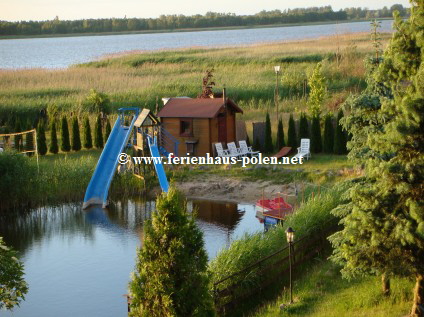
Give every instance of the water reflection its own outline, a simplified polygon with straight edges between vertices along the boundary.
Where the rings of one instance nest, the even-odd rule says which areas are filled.
[[[142,244],[143,225],[155,209],[155,202],[138,200],[119,201],[108,209],[94,208],[87,211],[81,211],[81,204],[69,204],[58,207],[40,208],[30,212],[0,215],[0,236],[4,237],[5,242],[18,250],[25,265],[25,271],[30,290],[21,306],[12,313],[2,312],[2,316],[41,316],[45,317],[68,316],[126,316],[126,303],[122,295],[126,293],[130,273],[134,267],[137,247]],[[228,246],[230,242],[246,232],[262,231],[264,227],[256,220],[253,206],[227,203],[220,203],[208,201],[188,201],[188,211],[197,210],[196,223],[204,234],[205,245],[209,258],[213,258],[221,248]]]

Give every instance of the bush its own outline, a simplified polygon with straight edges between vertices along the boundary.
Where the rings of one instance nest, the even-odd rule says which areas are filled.
[[[132,298],[131,316],[150,316],[154,317],[171,316],[206,316],[214,316],[214,309],[211,295],[208,291],[209,278],[206,273],[207,265],[207,255],[204,248],[203,235],[186,209],[186,202],[176,189],[170,188],[169,192],[158,197],[156,204],[157,211],[152,214],[152,220],[146,223],[143,247],[138,250],[136,268],[129,285]]]
[[[314,153],[318,153],[322,152],[322,140],[321,133],[320,120],[320,116],[315,116],[312,118],[311,133],[311,152]]]
[[[69,152],[71,149],[69,131],[68,124],[67,120],[65,116],[63,116],[61,122],[61,150],[65,152]]]
[[[96,148],[103,148],[103,138],[102,129],[101,120],[100,116],[98,116],[95,124],[94,135],[94,144]]]
[[[284,133],[283,125],[281,117],[278,122],[277,137],[276,150],[278,150],[285,146]]]
[[[273,147],[272,136],[271,125],[270,120],[269,113],[266,114],[265,131],[265,138],[264,151],[265,153],[269,153],[273,152]]]
[[[47,147],[45,131],[44,125],[43,121],[40,121],[38,125],[37,132],[37,145],[38,153],[41,155],[45,155],[47,152]]]
[[[333,153],[334,145],[334,136],[333,117],[334,116],[330,113],[326,115],[325,119],[324,130],[323,149],[325,153]]]
[[[81,148],[81,142],[79,124],[78,119],[75,117],[74,116],[72,123],[72,150],[77,151],[79,151]]]
[[[53,154],[57,154],[59,150],[58,145],[57,135],[56,128],[56,124],[54,119],[51,124],[50,135],[50,141],[49,152]]]
[[[88,149],[91,149],[93,146],[91,130],[90,123],[88,117],[87,117],[84,122],[84,147]]]
[[[337,154],[346,154],[347,152],[346,145],[347,141],[346,134],[343,130],[343,128],[340,122],[344,115],[342,110],[340,109],[338,113],[336,129],[334,143],[334,153]]]
[[[288,145],[289,147],[296,148],[298,145],[297,137],[296,132],[295,122],[292,114],[290,114],[288,130]]]
[[[104,142],[106,143],[111,132],[111,125],[109,119],[107,119],[107,121],[105,129],[105,133]]]
[[[97,113],[95,114],[101,113],[106,114],[110,112],[110,102],[109,97],[105,94],[97,91],[91,88],[90,92],[85,99],[82,104],[82,109],[84,112]]]
[[[308,120],[306,115],[303,111],[300,116],[299,123],[299,139],[306,138],[306,139],[310,139],[309,128]]]

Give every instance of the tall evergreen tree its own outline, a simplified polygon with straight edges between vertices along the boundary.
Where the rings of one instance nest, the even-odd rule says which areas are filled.
[[[333,115],[332,113],[328,113],[325,117],[324,131],[323,146],[323,151],[326,153],[333,153],[334,149],[334,140],[335,136],[334,134],[333,119]]]
[[[14,136],[14,140],[15,148],[17,151],[21,151],[22,150],[23,138],[21,134]],[[15,133],[23,132],[22,131],[21,121],[18,119],[20,118],[16,118],[14,130]]]
[[[390,89],[392,96],[380,96],[379,101],[381,107],[375,111],[379,126],[375,129],[374,124],[369,124],[371,133],[365,139],[360,133],[357,139],[356,129],[352,129],[353,138],[349,146],[355,146],[363,142],[367,148],[366,155],[362,163],[365,167],[365,176],[357,181],[350,190],[347,204],[338,207],[334,213],[342,218],[344,229],[331,237],[335,250],[332,258],[343,265],[342,273],[347,276],[357,275],[366,273],[415,277],[414,297],[410,316],[417,317],[424,316],[424,222],[424,185],[424,63],[424,43],[422,35],[424,16],[424,2],[412,1],[411,18],[404,21],[396,14],[395,19],[395,32],[374,75],[377,83]],[[372,103],[368,105],[370,109],[378,105]],[[352,120],[345,120],[352,125]]]
[[[282,118],[280,118],[278,124],[277,134],[277,138],[278,144],[276,144],[276,150],[278,150],[285,146],[285,141],[284,130],[283,125]]]
[[[343,129],[342,123],[342,119],[344,115],[342,109],[340,109],[337,116],[336,127],[334,143],[334,153],[337,154],[344,154],[347,152],[346,145],[347,141],[346,138],[346,134],[344,130]]]
[[[68,124],[67,120],[65,116],[63,116],[61,122],[61,150],[65,152],[69,152],[71,149],[69,131]]]
[[[299,139],[305,138],[306,139],[310,139],[309,128],[308,120],[306,115],[303,111],[300,116],[299,123]]]
[[[58,143],[56,127],[56,123],[54,119],[53,119],[51,124],[50,133],[50,141],[49,152],[53,154],[57,154],[59,150]]]
[[[105,143],[106,143],[111,132],[111,125],[109,119],[107,119],[107,121],[105,129],[105,135],[104,139]]]
[[[80,134],[79,123],[77,117],[74,117],[72,123],[72,150],[77,151],[79,151],[81,148],[81,141]]]
[[[320,122],[320,116],[318,115],[312,117],[311,132],[311,152],[314,153],[318,153],[322,152],[322,140]]]
[[[44,122],[40,120],[38,124],[37,133],[37,144],[38,154],[43,155],[45,155],[47,152],[47,147],[45,131]]]
[[[84,147],[88,149],[91,149],[93,146],[91,129],[90,124],[89,118],[87,116],[84,122]]]
[[[264,151],[265,153],[269,153],[273,152],[272,132],[271,128],[270,117],[268,111],[266,115],[265,130],[265,138]]]
[[[101,119],[99,115],[95,123],[94,136],[94,144],[97,149],[103,148],[103,135],[102,130]]]
[[[307,103],[309,112],[312,118],[315,117],[320,116],[321,112],[321,108],[323,103],[326,96],[326,87],[325,78],[322,73],[322,64],[320,61],[316,66],[313,72],[309,78],[308,83],[310,88],[310,92]]]
[[[197,227],[192,216],[186,211],[186,202],[180,193],[173,187],[167,192],[158,197],[156,204],[157,211],[152,214],[152,220],[146,224],[143,246],[137,253],[136,268],[129,286],[132,302],[131,316],[150,316],[154,317],[173,316],[189,317],[193,316],[214,316],[213,302],[208,289],[209,278],[206,272],[208,259],[204,247],[202,232]]]
[[[287,144],[289,147],[296,148],[298,145],[297,135],[296,131],[295,122],[292,114],[290,114],[288,129],[288,140]]]

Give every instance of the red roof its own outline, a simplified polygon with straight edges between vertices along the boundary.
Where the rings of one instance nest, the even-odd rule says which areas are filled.
[[[159,112],[158,111],[157,117],[170,117],[203,118],[213,118],[217,116],[224,104],[223,98],[198,98],[194,99],[190,98],[171,98]],[[243,113],[243,111],[231,100],[227,98],[227,106],[231,108],[236,112]]]

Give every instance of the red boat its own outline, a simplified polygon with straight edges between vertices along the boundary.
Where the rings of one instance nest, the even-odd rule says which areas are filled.
[[[257,201],[256,206],[256,214],[258,218],[263,219],[266,217],[271,217],[280,220],[284,220],[286,216],[293,212],[293,206],[288,203],[281,197],[278,197],[274,199],[262,199]]]

